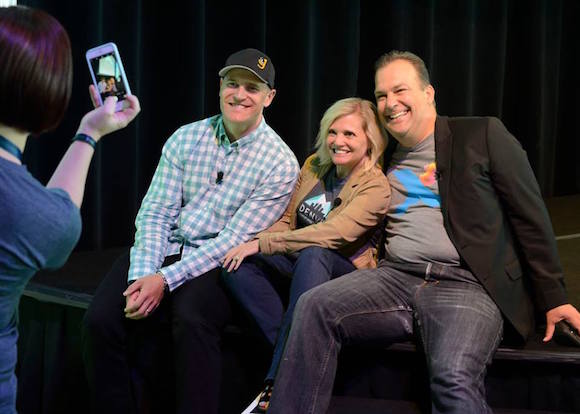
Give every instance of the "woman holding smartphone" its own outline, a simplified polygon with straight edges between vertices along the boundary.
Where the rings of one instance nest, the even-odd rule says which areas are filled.
[[[38,134],[55,128],[60,122],[68,105],[72,88],[72,59],[70,43],[67,33],[57,20],[43,11],[18,6],[0,9],[0,118],[0,204],[2,208],[0,216],[0,339],[0,412],[6,414],[16,413],[16,378],[14,372],[17,356],[17,329],[18,303],[25,285],[38,270],[59,267],[65,262],[80,236],[81,222],[79,209],[83,199],[86,177],[96,144],[102,136],[126,126],[140,111],[138,99],[133,96],[127,96],[128,108],[115,113],[116,98],[108,98],[103,105],[86,114],[81,120],[77,133],[46,187],[33,178],[21,162],[22,152],[30,134]],[[97,102],[97,90],[91,85],[90,91],[93,102]]]
[[[244,413],[266,413],[274,381],[291,322],[295,304],[302,293],[322,283],[360,268],[376,267],[373,239],[387,211],[390,198],[390,187],[377,162],[386,146],[386,135],[378,123],[376,108],[372,102],[356,98],[348,98],[336,102],[326,111],[321,121],[316,146],[316,153],[308,158],[303,166],[291,200],[282,218],[252,241],[243,244],[229,251],[222,266],[230,273],[224,273],[225,283],[236,298],[251,315],[274,348],[273,360],[262,392]],[[284,312],[283,300],[277,292],[278,285],[290,282],[288,306]]]

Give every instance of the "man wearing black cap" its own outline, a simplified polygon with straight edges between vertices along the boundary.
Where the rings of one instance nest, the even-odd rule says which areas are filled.
[[[220,114],[179,128],[164,145],[160,162],[137,216],[135,242],[130,251],[116,262],[101,284],[85,316],[83,334],[84,357],[94,412],[127,413],[137,411],[131,388],[131,360],[137,360],[148,384],[154,387],[148,393],[152,411],[217,414],[221,366],[219,345],[221,332],[231,315],[230,303],[218,283],[221,259],[231,248],[251,239],[278,219],[288,203],[299,169],[295,155],[264,120],[263,111],[274,99],[274,68],[268,56],[255,49],[246,49],[230,55],[220,73]],[[160,326],[170,329],[173,347],[169,349],[175,373],[175,384],[169,384],[166,376],[142,366],[152,359],[145,353],[158,349]],[[155,405],[160,393],[175,394],[164,400],[175,401],[175,408]]]
[[[263,108],[268,107],[275,96],[274,81],[275,70],[268,57],[254,49],[246,49],[235,53],[228,58],[225,67],[219,71],[220,80],[220,106],[224,119],[224,125],[230,139],[235,140],[241,136],[245,135],[258,126],[262,116]],[[244,99],[239,95],[241,90],[245,90]]]

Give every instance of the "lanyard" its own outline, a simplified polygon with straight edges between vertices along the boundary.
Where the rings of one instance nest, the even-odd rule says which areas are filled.
[[[22,157],[22,153],[18,147],[13,143],[6,138],[1,135],[0,136],[0,147],[8,152],[13,155],[21,161]]]

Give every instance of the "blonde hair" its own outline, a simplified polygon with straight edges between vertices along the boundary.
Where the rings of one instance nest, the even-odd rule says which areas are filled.
[[[327,144],[327,138],[330,127],[335,120],[346,115],[358,114],[362,121],[362,127],[368,140],[368,151],[369,159],[365,164],[363,168],[367,170],[373,167],[379,160],[387,145],[387,135],[383,128],[379,122],[376,106],[370,101],[359,98],[352,97],[339,100],[330,106],[324,114],[320,122],[320,126],[315,147],[321,173],[325,173],[333,164]]]

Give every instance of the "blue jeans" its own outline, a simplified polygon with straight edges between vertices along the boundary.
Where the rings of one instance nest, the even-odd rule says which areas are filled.
[[[282,255],[266,255],[258,254],[246,259],[236,272],[223,274],[224,282],[233,295],[250,314],[274,348],[272,363],[265,380],[273,380],[276,374],[290,327],[294,310],[296,303],[301,295],[312,288],[337,277],[353,271],[355,267],[350,261],[333,250],[313,246],[301,250],[297,257]],[[285,312],[283,302],[274,286],[278,278],[291,279],[288,304]]]
[[[401,264],[382,261],[377,269],[357,271],[313,289],[301,296],[296,308],[293,323],[276,379],[276,386],[270,403],[269,414],[293,413],[316,414],[326,412],[331,396],[339,351],[343,345],[369,343],[386,345],[418,337],[419,346],[423,346],[428,368],[433,413],[492,413],[485,400],[484,379],[486,370],[502,337],[503,321],[499,310],[482,286],[468,270],[432,264]]]

